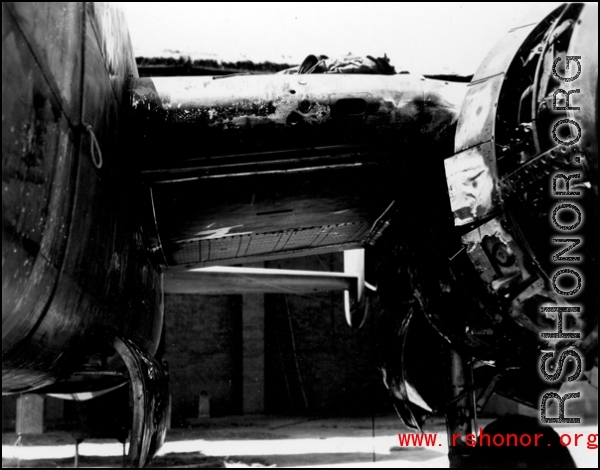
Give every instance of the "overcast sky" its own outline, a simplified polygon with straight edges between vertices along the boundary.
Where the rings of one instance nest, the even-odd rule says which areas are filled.
[[[123,2],[136,55],[143,56],[189,55],[193,58],[214,58],[227,61],[244,60],[299,63],[309,54],[324,54],[330,57],[337,57],[348,53],[381,56],[386,53],[398,70],[405,69],[421,73],[473,73],[490,49],[508,30],[517,25],[530,8],[530,3],[304,3],[297,4],[283,3],[145,3]]]

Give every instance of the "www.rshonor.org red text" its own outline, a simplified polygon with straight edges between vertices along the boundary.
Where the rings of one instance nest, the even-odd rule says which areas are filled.
[[[550,446],[544,434],[517,434],[513,433],[501,434],[489,434],[480,429],[479,438],[474,434],[452,434],[451,446],[456,446],[463,442],[468,446],[473,447],[477,446],[498,447],[527,447]],[[398,435],[399,443],[401,447],[435,447],[444,445],[438,440],[438,435],[434,433],[404,433]],[[567,447],[572,446],[584,446],[590,449],[597,449],[598,445],[597,441],[598,437],[598,433],[565,433],[560,435],[560,445]]]

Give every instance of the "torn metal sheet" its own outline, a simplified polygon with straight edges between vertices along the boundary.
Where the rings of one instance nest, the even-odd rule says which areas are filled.
[[[163,445],[168,424],[170,401],[168,389],[168,375],[160,363],[129,340],[114,337],[113,346],[121,356],[127,367],[130,375],[133,400],[133,420],[128,457],[130,466],[135,467],[144,467],[160,449]]]
[[[500,201],[498,187],[498,180],[495,165],[492,161],[491,142],[471,148],[445,160],[445,168],[452,212],[453,212],[456,226],[468,224],[488,216],[496,210]]]
[[[533,275],[528,270],[524,253],[516,242],[503,225],[504,219],[496,218],[489,221],[463,236],[461,241],[467,248],[467,254],[473,263],[482,280],[494,291],[506,290],[510,285],[527,280]]]

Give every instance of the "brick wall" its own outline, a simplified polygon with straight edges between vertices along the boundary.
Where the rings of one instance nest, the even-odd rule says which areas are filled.
[[[174,425],[182,424],[184,419],[197,418],[199,394],[203,391],[209,392],[212,415],[235,414],[241,413],[241,366],[242,362],[241,349],[241,296],[205,296],[189,295],[167,295],[165,299],[166,333],[165,356],[169,366],[172,403],[172,421]]]
[[[387,395],[371,358],[371,332],[369,323],[360,331],[352,330],[347,326],[344,317],[342,292],[305,295],[268,294],[264,296],[265,365],[264,412],[275,414],[362,414],[388,409]],[[167,295],[165,301],[166,329],[166,358],[170,366],[173,422],[175,426],[196,417],[199,392],[206,390],[210,395],[212,415],[237,414],[242,413],[242,296]],[[266,268],[297,269],[324,271],[343,271],[342,253],[332,254],[264,263]]]

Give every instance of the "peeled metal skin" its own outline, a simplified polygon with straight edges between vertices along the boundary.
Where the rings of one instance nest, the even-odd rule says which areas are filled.
[[[530,68],[535,65],[535,56],[526,63],[523,58],[531,55],[550,28],[564,32],[560,39],[553,39],[556,56],[562,48],[572,50],[587,50],[586,44],[573,45],[578,37],[586,36],[589,44],[597,34],[597,26],[589,22],[594,15],[594,8],[574,6],[558,8],[543,24],[515,30],[494,49],[475,75],[464,102],[459,121],[455,146],[456,154],[444,162],[456,233],[460,233],[463,250],[488,293],[480,298],[484,304],[498,299],[499,305],[492,307],[490,326],[499,325],[507,317],[529,333],[531,347],[543,342],[547,347],[556,347],[557,341],[544,341],[539,333],[554,329],[552,319],[536,316],[534,304],[545,302],[565,306],[573,305],[572,299],[562,297],[551,287],[549,279],[554,268],[549,261],[556,246],[546,246],[544,242],[552,237],[554,229],[548,212],[557,201],[546,199],[552,185],[552,174],[558,170],[565,172],[578,170],[570,165],[578,160],[577,154],[586,153],[584,180],[593,181],[597,178],[593,170],[597,156],[593,149],[598,137],[590,130],[596,112],[597,60],[589,57],[588,76],[581,86],[589,85],[590,90],[578,101],[584,112],[585,141],[574,147],[558,146],[548,138],[552,123],[559,118],[547,118],[542,103],[533,119],[534,133],[523,135],[535,138],[531,143],[519,133],[517,126],[527,126],[525,105],[514,98],[515,90],[525,89],[521,102],[527,99],[527,83],[523,84],[523,62]],[[579,297],[574,303],[584,302],[588,308],[581,318],[576,318],[573,327],[587,334],[596,326],[594,302]],[[590,261],[582,269],[587,269],[595,263],[594,223],[590,222],[584,234],[590,249]],[[597,218],[597,199],[588,192],[579,203],[588,207],[587,216],[592,222]],[[551,83],[547,85],[542,70],[535,94],[540,101],[547,95],[552,95]],[[540,57],[536,70],[547,68],[553,63],[554,57]],[[535,218],[535,223],[528,221],[524,214],[528,209]],[[455,272],[465,269],[456,265]],[[589,283],[595,277],[589,272]],[[521,112],[517,117],[517,104]],[[546,85],[550,89],[542,93]]]
[[[402,342],[410,329],[405,320],[423,315],[429,319],[431,327],[468,361],[479,360],[478,365],[493,364],[494,368],[480,367],[476,371],[483,375],[474,381],[483,389],[489,381],[484,370],[495,368],[502,376],[496,392],[538,408],[542,391],[558,385],[542,380],[539,373],[540,349],[557,349],[568,345],[580,347],[586,371],[597,363],[597,285],[598,245],[597,148],[597,10],[593,5],[562,6],[550,13],[540,9],[521,23],[528,26],[514,28],[490,53],[473,78],[462,106],[457,128],[454,153],[443,161],[451,218],[448,222],[432,203],[427,216],[411,226],[420,231],[418,236],[406,236],[401,228],[395,233],[397,241],[389,244],[397,254],[395,262],[400,267],[394,272],[382,262],[384,275],[398,277],[387,296],[393,296],[399,282],[409,282],[404,305],[387,305],[388,317],[395,309],[395,323],[388,318],[381,333],[381,341],[393,348],[394,340]],[[551,198],[552,174],[582,172],[581,198],[577,200],[585,214],[585,227],[577,233],[587,243],[584,261],[576,266],[584,279],[583,291],[574,300],[558,294],[552,287],[552,275],[561,265],[552,264],[552,256],[561,248],[550,241],[559,235],[551,223],[552,208],[559,202]],[[445,403],[459,394],[427,396],[432,375],[446,381],[451,368],[449,350],[426,358],[427,367],[397,347],[383,360],[386,380],[407,425],[418,428],[427,412],[405,393],[410,388],[402,381],[411,383],[431,408],[444,409]],[[551,66],[555,56],[550,54],[582,55],[582,75],[573,86],[582,89],[576,105],[581,107],[581,114],[570,110],[568,115],[581,122],[582,140],[572,148],[562,148],[551,140],[552,124],[559,118],[546,112],[547,96],[552,97]],[[544,338],[540,333],[556,331],[556,317],[541,311],[543,305],[583,306],[581,315],[565,315],[565,330],[581,331],[581,341]],[[451,428],[457,432],[468,428],[468,414],[462,408],[453,418]],[[528,86],[537,90],[535,112],[532,116]],[[546,56],[539,57],[546,39],[555,41]],[[430,329],[419,327],[423,341],[433,337]],[[527,77],[533,77],[537,66],[540,80],[527,83]],[[537,138],[531,130],[531,120],[537,125]],[[549,36],[554,26],[560,37]],[[577,166],[575,157],[581,157]]]

